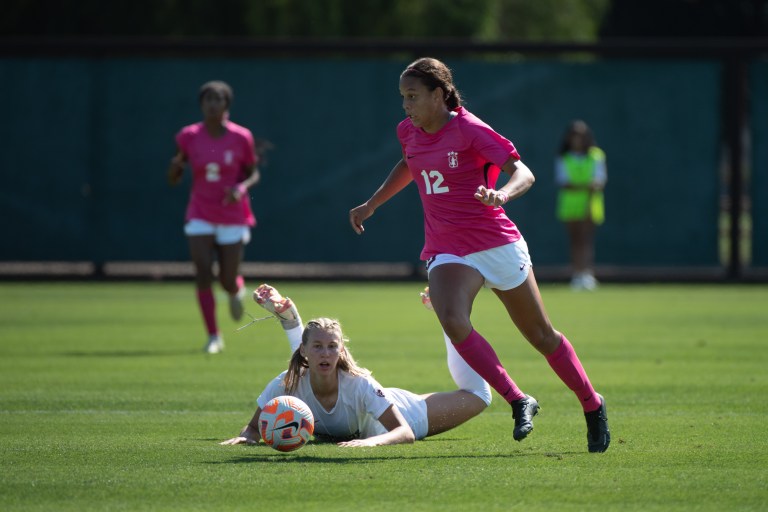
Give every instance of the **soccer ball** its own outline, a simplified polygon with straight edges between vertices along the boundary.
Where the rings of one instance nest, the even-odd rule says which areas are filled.
[[[259,417],[259,428],[261,437],[267,445],[278,451],[287,452],[299,449],[308,442],[314,430],[314,417],[307,404],[298,398],[290,396],[280,396],[271,400],[263,407]]]

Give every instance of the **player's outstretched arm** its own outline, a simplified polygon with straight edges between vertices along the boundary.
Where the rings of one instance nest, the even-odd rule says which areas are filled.
[[[392,404],[378,419],[389,432],[364,439],[359,439],[338,443],[339,447],[364,447],[411,443],[415,442],[415,437],[413,432],[405,419],[398,409]]]
[[[408,169],[402,158],[394,167],[384,182],[368,201],[350,210],[349,217],[351,227],[358,235],[364,232],[363,222],[367,219],[372,216],[375,210],[390,199],[399,192],[413,180]]]
[[[257,444],[261,438],[259,431],[257,427],[259,417],[261,413],[261,408],[257,408],[251,421],[245,426],[243,428],[238,436],[219,443],[221,445],[232,445],[245,444],[252,445]]]
[[[171,160],[167,173],[168,183],[172,186],[177,185],[181,180],[183,174],[186,161],[186,155],[181,150],[177,150],[177,152]]]

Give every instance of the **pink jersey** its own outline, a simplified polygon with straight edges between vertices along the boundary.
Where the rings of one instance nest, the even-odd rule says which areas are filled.
[[[239,202],[225,204],[226,193],[247,177],[243,171],[257,162],[252,134],[248,129],[227,120],[227,133],[215,139],[209,135],[202,122],[183,127],[176,136],[177,147],[186,154],[193,176],[190,197],[186,212],[186,220],[198,219],[217,224],[226,224],[255,225],[255,218],[252,212],[248,195],[244,195]]]
[[[438,254],[450,254],[461,256],[516,242],[521,236],[515,224],[507,217],[503,208],[486,206],[473,197],[478,185],[494,188],[502,165],[512,158],[521,159],[513,144],[463,107],[454,110],[458,114],[436,133],[432,134],[414,126],[409,118],[398,124],[397,132],[403,151],[403,157],[418,187],[424,210],[425,244],[421,254],[424,261]]]

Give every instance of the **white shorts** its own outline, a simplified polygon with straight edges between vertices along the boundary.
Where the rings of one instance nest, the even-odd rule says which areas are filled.
[[[409,391],[397,388],[387,388],[387,392],[402,414],[411,428],[417,440],[425,438],[428,433],[428,420],[426,400],[421,396]]]
[[[215,235],[215,240],[218,245],[229,245],[241,242],[245,245],[250,241],[251,233],[248,225],[215,224],[199,219],[191,219],[184,225],[184,231],[187,236],[192,236]]]
[[[485,279],[484,286],[504,291],[518,287],[526,280],[532,265],[526,241],[521,237],[517,242],[470,254],[462,257],[450,254],[439,254],[427,261],[427,268],[428,272],[440,265],[448,263],[456,263],[466,265],[478,271]]]

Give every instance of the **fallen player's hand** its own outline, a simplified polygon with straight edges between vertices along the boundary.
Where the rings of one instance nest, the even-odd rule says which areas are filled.
[[[238,436],[219,443],[221,445],[233,445],[244,444],[251,445],[258,444],[258,441],[248,437]]]

